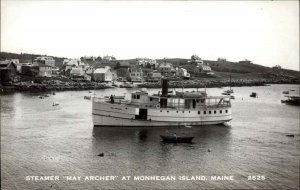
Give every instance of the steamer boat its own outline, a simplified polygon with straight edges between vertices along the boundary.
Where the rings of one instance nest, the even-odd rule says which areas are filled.
[[[215,124],[221,124],[229,121],[232,119],[231,114],[231,109],[230,96],[208,96],[206,92],[174,92],[170,93],[168,90],[168,79],[162,79],[162,91],[157,94],[150,95],[145,91],[139,91],[131,94],[131,100],[120,99],[112,95],[109,97],[100,98],[94,97],[92,102],[92,107],[93,123],[95,127],[100,126],[116,126],[127,127],[136,126],[145,127],[168,126],[195,126]]]

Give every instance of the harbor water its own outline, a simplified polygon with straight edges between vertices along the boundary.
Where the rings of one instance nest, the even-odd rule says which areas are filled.
[[[118,88],[90,91],[72,91],[58,92],[54,95],[47,93],[18,93],[1,96],[1,189],[150,189],[290,189],[299,187],[299,168],[300,146],[299,117],[300,107],[281,103],[284,98],[283,91],[292,90],[291,93],[299,93],[299,85],[272,85],[255,87],[233,87],[235,98],[232,102],[232,120],[228,126],[217,125],[193,127],[174,127],[150,128],[132,127],[94,128],[92,121],[92,102],[83,97],[96,94],[97,96],[124,95],[129,99],[130,93],[139,89],[130,89]],[[167,132],[179,134],[183,133],[194,136],[193,143],[189,144],[168,144],[161,142],[160,135]],[[28,180],[25,176],[59,176],[59,180]],[[88,176],[113,176],[114,180],[82,180]],[[228,88],[223,88],[208,88],[206,92],[210,95],[219,95]],[[233,180],[216,180],[211,176],[233,176]],[[67,180],[62,176],[82,176],[81,179]],[[194,180],[192,176],[204,176],[206,180]],[[255,98],[248,97],[252,92],[256,92],[259,96]],[[174,176],[176,180],[164,180],[163,176],[168,177]],[[148,89],[149,94],[156,92],[161,89]],[[147,180],[147,176],[157,176],[155,180]],[[131,176],[130,180],[122,180],[122,176]],[[38,96],[49,94],[49,96],[42,99]],[[53,107],[53,102],[59,104]]]

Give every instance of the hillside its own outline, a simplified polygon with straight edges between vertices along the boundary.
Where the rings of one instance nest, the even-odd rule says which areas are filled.
[[[250,63],[252,64],[233,62],[228,61],[222,62],[215,61],[209,60],[203,60],[204,62],[209,64],[215,74],[214,76],[207,75],[203,74],[194,74],[194,68],[195,66],[188,63],[189,59],[173,58],[168,59],[162,59],[156,60],[160,63],[163,62],[167,62],[172,63],[174,67],[182,67],[186,69],[190,72],[192,77],[199,78],[214,78],[218,79],[229,78],[230,75],[234,79],[256,79],[272,81],[276,82],[277,81],[300,81],[300,72],[298,71],[283,69],[275,69],[268,67],[256,64]]]
[[[172,63],[174,67],[182,67],[186,69],[190,73],[192,78],[213,78],[221,80],[224,79],[228,79],[230,75],[234,79],[249,79],[262,80],[275,83],[277,82],[281,83],[291,81],[294,83],[299,83],[300,79],[300,72],[298,71],[283,69],[275,69],[268,67],[260,65],[250,63],[241,63],[226,61],[221,62],[209,60],[203,60],[204,62],[209,64],[215,74],[214,75],[198,74],[194,72],[195,66],[187,62],[191,59],[175,58],[167,58],[165,59],[157,59],[157,63],[167,62]],[[0,59],[3,60],[10,58],[19,59],[21,63],[24,62],[30,62],[37,57],[42,55],[34,54],[29,54],[25,53],[17,54],[15,53],[1,52],[1,56]],[[106,65],[112,66],[115,69],[116,65],[111,63],[107,64],[97,61],[84,61],[87,63],[95,67]],[[52,56],[56,62],[56,66],[61,67],[62,63],[65,58]],[[132,65],[136,64],[135,59],[130,59],[126,60],[117,60],[121,62],[124,61],[128,62]],[[123,76],[125,71],[121,70],[123,71],[118,71],[119,74]]]
[[[21,53],[21,54],[5,52],[0,52],[0,60],[3,60],[11,58],[12,59],[19,59],[20,63],[26,63],[31,62],[37,57],[41,56],[45,56],[45,55],[35,54]],[[49,55],[46,55],[47,56],[52,56],[55,61],[56,66],[60,67],[61,65],[62,67],[63,60],[66,58],[62,57],[57,57]]]

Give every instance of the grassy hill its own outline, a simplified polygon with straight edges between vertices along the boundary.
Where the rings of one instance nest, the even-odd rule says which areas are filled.
[[[275,69],[268,67],[256,64],[251,63],[249,64],[245,63],[231,62],[229,61],[221,62],[209,60],[203,60],[204,62],[209,64],[215,74],[213,77],[221,79],[224,78],[229,78],[230,75],[234,79],[250,79],[275,80],[291,80],[300,81],[300,72],[292,70],[284,69]],[[212,76],[203,74],[193,74],[194,68],[195,66],[188,63],[189,59],[173,58],[168,59],[162,59],[156,60],[160,63],[165,61],[173,64],[174,67],[181,67],[186,68],[188,72],[192,73],[191,77],[202,78],[212,78]]]
[[[66,58],[62,57],[57,57],[49,55],[32,54],[24,53],[19,54],[15,53],[5,52],[0,52],[0,60],[10,59],[19,59],[20,63],[25,63],[32,62],[36,57],[43,56],[49,56],[54,58],[56,66],[61,67],[64,59]]]
[[[228,79],[230,75],[233,79],[255,79],[271,81],[277,81],[281,82],[288,81],[293,81],[297,83],[300,81],[300,72],[298,71],[283,69],[275,69],[268,67],[260,65],[250,63],[240,63],[227,61],[221,62],[209,60],[203,60],[204,62],[209,64],[215,74],[214,76],[203,74],[198,74],[194,73],[195,66],[187,62],[191,59],[175,58],[169,58],[165,59],[157,59],[157,62],[160,63],[165,62],[172,63],[174,67],[182,67],[187,69],[191,74],[192,78],[205,78]],[[37,57],[42,55],[34,54],[29,54],[25,53],[17,54],[15,53],[1,52],[0,60],[4,60],[9,58],[18,59],[22,62],[30,62]],[[87,61],[88,64],[96,67],[99,66],[108,65],[97,61]],[[60,67],[62,63],[65,58],[52,56],[56,60],[56,65]],[[130,59],[126,60],[117,60],[120,61],[124,61],[128,62],[132,65],[136,64],[136,59]],[[118,71],[121,76],[125,75],[123,70]],[[113,68],[117,65],[107,64]]]

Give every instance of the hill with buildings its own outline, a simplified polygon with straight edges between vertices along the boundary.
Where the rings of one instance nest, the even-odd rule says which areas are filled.
[[[17,54],[17,53],[4,52],[0,52],[0,60],[13,59],[19,59],[19,62],[22,63],[32,63],[33,61],[36,57],[47,56],[53,57],[53,58],[55,61],[56,66],[60,67],[62,65],[63,61],[66,58],[62,57],[57,57],[49,55],[32,54],[26,53]]]
[[[266,83],[299,83],[300,79],[300,72],[276,67],[272,68],[256,64],[248,60],[236,62],[227,61],[226,59],[219,59],[215,61],[211,60],[203,60],[194,54],[191,59],[175,58],[170,58],[158,59],[154,61],[158,64],[165,63],[171,63],[174,69],[178,68],[182,68],[186,69],[189,74],[190,72],[191,79],[209,79],[221,81],[226,80],[230,77],[234,80],[258,80],[262,81]],[[95,58],[90,56],[89,59],[85,59],[83,62],[88,65],[95,68],[106,66],[110,66],[113,70],[114,69],[119,77],[126,77],[127,68],[135,65],[139,65],[138,59],[117,60],[112,56],[104,56],[103,58],[99,57]],[[19,59],[19,63],[31,63],[37,57],[45,55],[23,53],[19,54],[6,52],[1,52],[0,60],[13,59]],[[193,56],[196,59],[200,60],[202,65],[206,65],[210,67],[213,74],[209,74],[197,71],[196,70],[196,64],[193,64]],[[51,56],[55,61],[55,65],[61,68],[62,65],[65,58],[63,57],[59,57]],[[143,61],[144,59],[151,60],[147,58],[142,58]]]
[[[209,65],[214,73],[214,76],[208,75],[199,74],[197,75],[193,74],[195,67],[191,64],[189,62],[190,59],[174,58],[167,58],[165,59],[160,59],[156,61],[161,62],[165,62],[172,63],[174,67],[182,67],[192,74],[191,76],[195,76],[199,78],[214,78],[218,79],[227,78],[230,76],[234,79],[257,79],[266,80],[271,82],[274,81],[274,83],[282,81],[300,81],[300,72],[298,71],[290,70],[282,68],[272,68],[256,64],[249,61],[233,62],[225,60],[219,61],[207,60],[203,60],[203,62]]]

